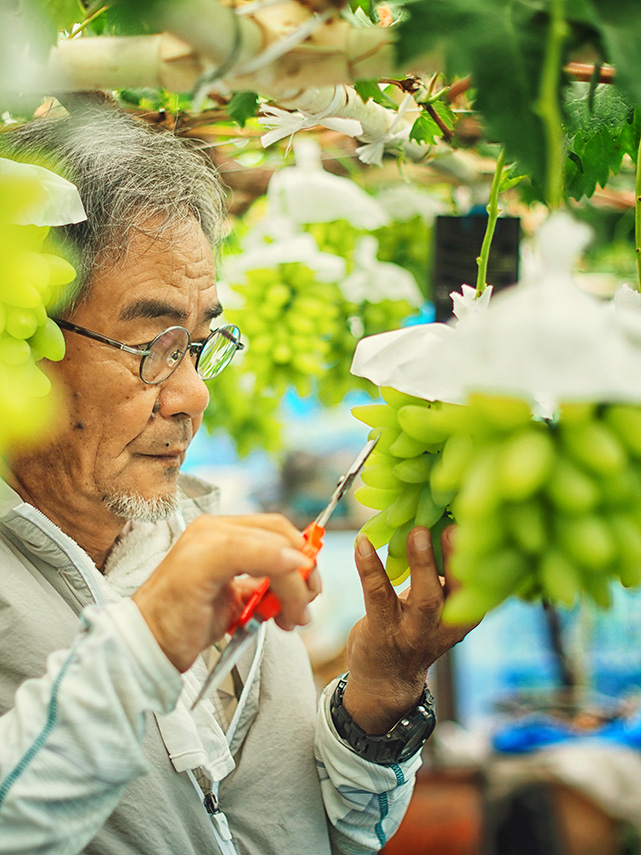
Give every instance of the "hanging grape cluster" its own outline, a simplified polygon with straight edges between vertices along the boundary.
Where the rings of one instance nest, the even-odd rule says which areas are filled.
[[[204,422],[210,430],[225,429],[244,454],[260,445],[273,451],[278,448],[281,431],[274,401],[292,387],[302,397],[315,396],[323,406],[336,406],[351,392],[359,390],[376,397],[376,389],[369,381],[351,374],[350,369],[356,346],[361,338],[401,327],[418,309],[406,299],[394,299],[393,289],[381,300],[375,294],[358,302],[347,298],[338,281],[327,281],[327,273],[321,276],[309,265],[299,261],[285,261],[270,267],[243,270],[242,279],[230,280],[230,288],[241,298],[237,307],[226,307],[226,319],[239,325],[248,347],[238,365],[237,379],[250,384],[249,397],[255,406],[249,411],[233,396],[228,376],[219,387],[212,383],[212,401]],[[356,268],[355,255],[359,241],[368,233],[345,220],[302,225],[301,231],[311,235],[320,252],[344,259],[346,277]],[[387,255],[393,254],[393,236],[397,223],[384,227]],[[418,238],[425,238],[425,228],[417,227]],[[241,244],[233,247],[233,254],[242,254]],[[407,234],[403,230],[401,240],[407,242]]]
[[[303,229],[313,236],[320,251],[329,253],[345,258],[347,266],[347,272],[351,271],[353,263],[353,257],[359,238],[366,232],[356,227],[346,220],[334,220],[332,221],[306,224]]]
[[[23,441],[35,435],[51,416],[50,403],[46,398],[51,388],[50,381],[36,364],[40,359],[61,360],[64,354],[64,339],[59,328],[47,315],[47,305],[59,296],[60,288],[75,278],[74,268],[64,258],[43,249],[49,228],[15,224],[43,191],[39,179],[26,173],[0,175],[0,448]]]
[[[459,524],[451,570],[463,586],[446,604],[444,618],[454,623],[475,621],[513,594],[527,600],[540,598],[569,607],[582,595],[604,608],[610,605],[612,580],[629,587],[641,584],[641,407],[635,405],[579,403],[561,405],[557,417],[549,421],[533,420],[528,403],[514,398],[473,395],[465,406],[430,402],[388,389],[380,390],[386,403],[354,408],[355,416],[372,427],[379,440],[363,471],[363,483],[355,495],[365,505],[380,511],[362,528],[376,548],[389,544],[386,571],[396,585],[409,575],[405,541],[413,525],[426,525],[434,531],[453,519]]]
[[[366,299],[357,303],[342,296],[338,304],[339,314],[336,321],[334,335],[330,338],[325,370],[317,385],[317,394],[320,402],[328,406],[336,406],[350,391],[359,390],[373,397],[377,394],[374,386],[368,381],[350,374],[350,368],[356,346],[361,338],[400,328],[408,317],[416,313],[416,307],[404,299],[395,299],[391,292],[388,297],[381,299]],[[307,224],[304,230],[312,235],[321,251],[342,257],[346,263],[346,274],[351,273],[355,266],[354,258],[358,242],[367,232],[356,227],[346,220],[335,220],[327,222]],[[393,263],[399,263],[403,260],[396,257],[395,250],[406,250],[407,232],[405,223],[394,222],[375,231],[374,235],[383,239],[385,244],[385,259]],[[423,220],[415,224],[414,237],[427,245]],[[427,277],[425,267],[422,278]]]
[[[238,325],[248,339],[248,347],[243,362],[244,369],[255,377],[258,385],[282,395],[289,387],[294,387],[301,396],[309,396],[313,390],[313,378],[320,376],[324,370],[329,349],[329,341],[335,333],[336,323],[339,313],[340,291],[335,283],[318,282],[314,271],[304,264],[290,261],[271,268],[246,271],[246,281],[231,287],[245,299],[242,308],[228,310],[226,314],[229,320]]]
[[[405,320],[416,312],[416,308],[406,300],[387,299],[376,302],[365,301],[358,303],[343,300],[340,306],[334,335],[329,340],[329,346],[326,358],[326,369],[318,381],[317,394],[320,402],[328,406],[334,406],[341,402],[350,391],[359,390],[373,398],[377,396],[377,389],[371,382],[349,373],[356,346],[362,337],[373,335],[402,327]]]
[[[378,242],[378,250],[377,255],[380,260],[398,264],[413,274],[422,291],[427,287],[430,258],[430,244],[429,233],[424,218],[418,214],[408,219],[396,221],[376,229],[373,233]]]

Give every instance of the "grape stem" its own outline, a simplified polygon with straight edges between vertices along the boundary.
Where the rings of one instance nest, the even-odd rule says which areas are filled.
[[[79,24],[74,26],[68,37],[69,39],[74,38],[78,35],[89,25],[108,9],[108,5],[103,5],[94,11],[89,11],[89,15]]]
[[[503,147],[499,154],[491,187],[489,202],[487,207],[488,221],[480,253],[476,260],[478,268],[476,290],[477,298],[484,292],[487,286],[487,271],[490,249],[498,216],[501,211],[498,206],[498,199],[500,186],[505,160],[505,152]]]
[[[635,186],[634,217],[634,249],[637,255],[637,273],[639,280],[639,285],[637,290],[641,291],[641,140],[639,140],[639,148],[637,152],[637,170]]]
[[[568,27],[564,17],[563,0],[550,0],[550,23],[540,84],[539,96],[534,109],[543,122],[547,144],[546,183],[546,198],[548,206],[553,209],[561,207],[563,199],[563,133],[561,111],[559,100],[559,83],[562,65],[563,44],[568,34]]]

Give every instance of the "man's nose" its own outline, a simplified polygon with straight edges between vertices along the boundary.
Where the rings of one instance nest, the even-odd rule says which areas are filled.
[[[159,412],[166,417],[182,414],[186,415],[190,418],[199,418],[203,413],[209,401],[209,391],[205,382],[198,374],[189,353],[187,353],[176,370],[164,381],[160,384],[159,405]]]

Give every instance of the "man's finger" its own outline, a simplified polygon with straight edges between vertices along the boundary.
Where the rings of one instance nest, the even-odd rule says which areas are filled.
[[[355,560],[360,579],[363,592],[365,608],[370,618],[384,617],[388,613],[389,609],[397,606],[397,597],[381,562],[375,550],[366,535],[358,534],[356,541]]]
[[[314,567],[307,578],[307,585],[313,600],[322,592],[322,579],[317,566]]]
[[[222,516],[218,518],[228,523],[242,527],[259,528],[274,532],[282,535],[287,538],[294,548],[301,549],[305,543],[302,533],[297,529],[289,519],[282,514],[274,513],[261,513],[259,514],[254,514],[227,516]]]
[[[302,568],[310,568],[314,561],[293,546],[281,533],[266,528],[235,525],[216,517],[204,515],[195,520],[183,533],[157,569],[165,572],[177,564],[182,565],[185,576],[197,583],[222,583],[241,573],[246,573],[253,576],[282,576]]]
[[[281,610],[275,617],[275,621],[280,628],[290,630],[299,625],[306,625],[312,619],[307,605],[313,598],[304,579],[297,572],[278,578],[272,578],[271,583],[272,592],[277,596],[281,604]]]
[[[433,552],[430,531],[425,527],[420,526],[412,529],[408,535],[407,544],[407,551],[410,567],[411,588],[408,598],[408,604],[415,605],[431,610],[439,607],[443,603],[444,595]]]

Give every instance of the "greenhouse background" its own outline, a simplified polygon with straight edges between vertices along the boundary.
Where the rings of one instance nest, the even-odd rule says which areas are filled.
[[[81,116],[83,111],[122,112],[144,125],[189,141],[214,163],[225,189],[228,219],[215,264],[224,322],[238,325],[245,348],[209,386],[210,401],[182,469],[221,488],[221,514],[284,513],[301,531],[322,511],[341,477],[369,437],[379,441],[356,483],[332,516],[318,560],[324,591],[312,605],[312,623],[300,630],[319,690],[348,668],[348,635],[365,610],[353,552],[359,530],[369,535],[398,594],[410,590],[407,536],[414,525],[427,526],[438,544],[443,527],[455,522],[458,534],[450,569],[462,589],[446,596],[444,624],[481,624],[429,669],[439,723],[423,749],[415,793],[396,837],[377,839],[389,855],[632,855],[641,853],[641,435],[641,82],[641,10],[635,0],[352,0],[348,3],[202,0],[89,3],[81,0],[15,0],[0,8],[0,143],[31,118]],[[5,457],[47,441],[64,410],[46,365],[63,358],[65,341],[54,319],[77,262],[53,239],[58,227],[80,219],[72,189],[46,169],[0,157],[0,446]],[[4,770],[0,753],[0,852],[3,799],[19,773]]]

